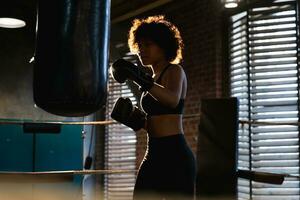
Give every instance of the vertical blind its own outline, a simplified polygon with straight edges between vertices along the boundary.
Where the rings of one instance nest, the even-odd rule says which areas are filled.
[[[232,96],[238,97],[240,103],[239,120],[243,120],[255,122],[293,122],[297,123],[299,120],[299,84],[298,43],[297,1],[293,0],[272,1],[273,2],[263,6],[252,6],[241,12],[230,17],[229,38],[229,42],[231,93]],[[279,173],[285,173],[295,175],[299,175],[299,131],[298,126],[288,125],[274,125],[240,124],[239,128],[238,159],[238,168],[256,171]],[[282,185],[276,185],[260,183],[241,179],[238,180],[238,199],[299,199],[299,180],[292,178],[286,178]]]
[[[131,129],[121,124],[115,124],[106,126],[105,147],[105,169],[125,169],[136,170],[136,137],[135,132]],[[108,174],[104,176],[104,200],[132,200],[133,189],[135,182],[135,173],[127,173],[125,174]],[[133,104],[137,104],[137,101],[133,94],[127,85],[118,83],[109,76],[109,89],[106,110],[106,119],[111,120],[110,114],[112,110],[114,104],[119,97],[130,98]]]

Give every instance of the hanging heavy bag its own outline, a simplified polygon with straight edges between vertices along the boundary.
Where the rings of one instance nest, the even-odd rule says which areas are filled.
[[[105,103],[107,90],[108,47],[109,43],[110,11],[110,0],[86,0],[82,1],[76,0],[58,0],[44,1],[40,0],[38,3],[38,16],[37,25],[36,46],[34,59],[33,82],[33,86],[34,100],[36,105],[46,111],[55,115],[75,117],[88,115],[96,111]]]

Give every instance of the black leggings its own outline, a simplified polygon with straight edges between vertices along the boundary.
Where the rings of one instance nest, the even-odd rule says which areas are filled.
[[[195,159],[193,154],[186,142],[183,134],[174,135],[158,138],[153,138],[149,137],[148,146],[148,152],[139,170],[134,190],[134,200],[154,200],[163,199],[167,200],[172,199],[193,199],[194,187],[196,172]]]

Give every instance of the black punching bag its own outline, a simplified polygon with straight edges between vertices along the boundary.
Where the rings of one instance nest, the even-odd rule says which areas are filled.
[[[96,111],[105,103],[107,90],[107,78],[109,37],[110,21],[110,0],[49,0],[51,1],[40,0],[38,3],[38,13],[36,43],[33,77],[33,86],[34,100],[37,106],[50,113],[63,116],[76,117],[88,115]]]

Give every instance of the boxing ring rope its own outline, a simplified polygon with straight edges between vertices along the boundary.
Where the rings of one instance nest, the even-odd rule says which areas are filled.
[[[43,176],[44,175],[59,175],[63,174],[68,175],[81,175],[100,174],[109,174],[128,173],[134,173],[138,170],[67,170],[65,171],[49,171],[31,172],[0,172],[0,176],[8,174],[9,175],[22,175],[26,176],[37,175]]]
[[[0,172],[0,182],[22,182],[26,181],[41,182],[58,182],[63,181],[72,180],[74,175],[90,175],[109,174],[132,173],[136,173],[138,170],[119,170],[80,170],[58,171],[27,172]],[[274,184],[281,184],[287,177],[300,179],[300,176],[288,174],[281,174],[265,172],[260,172],[245,170],[237,170],[237,177],[244,178],[256,181],[266,182]],[[0,120],[0,125],[9,124],[21,125],[28,124],[42,124],[65,125],[106,125],[119,124],[119,122],[113,120],[95,121],[88,121],[84,122],[80,121],[51,121],[31,120],[33,121],[25,120],[22,121],[18,120]],[[290,122],[260,122],[254,121],[241,120],[237,121],[242,125],[242,128],[245,124],[252,125],[260,125],[264,126],[275,125],[282,125],[299,126],[300,123]],[[187,119],[196,118],[200,119],[201,113],[196,113],[194,114],[183,115],[183,119]]]
[[[92,175],[115,174],[121,174],[136,173],[138,170],[127,170],[112,169],[108,170],[79,170],[57,171],[50,171],[28,172],[20,172],[0,171],[0,182],[5,183],[9,182],[28,183],[43,183],[64,182],[68,182],[72,181],[75,175]],[[98,121],[53,121],[31,120],[0,120],[0,125],[29,125],[27,124],[36,125],[101,125],[105,125],[118,124],[118,122],[112,120]],[[39,129],[39,127],[36,128]]]
[[[300,122],[265,122],[267,121],[263,122],[255,121],[239,120],[239,123],[242,125],[248,124],[251,125],[260,125],[264,126],[277,125],[283,125],[296,126],[300,126]]]
[[[0,172],[0,182],[18,182],[25,183],[23,182],[36,183],[43,183],[64,182],[68,182],[73,180],[74,175],[93,175],[114,174],[122,174],[135,173],[138,171],[136,170],[70,170],[66,171],[51,171],[29,172],[3,172],[5,171]]]
[[[24,123],[41,124],[46,124],[63,125],[104,125],[117,124],[118,122],[112,120],[96,121],[88,121],[84,122],[80,121],[48,121],[34,120],[30,121],[10,120],[7,121],[3,120],[1,121],[0,119],[0,125],[8,124],[15,125],[23,125]]]
[[[299,180],[300,180],[300,176],[298,175],[294,175],[283,173],[280,174],[276,173],[265,172],[261,172],[246,170],[242,170],[238,169],[236,173],[237,173],[237,177],[255,181],[268,183],[273,184],[282,184],[285,178],[295,178]],[[241,124],[241,125],[243,129],[245,124],[252,125],[257,125],[266,126],[277,125],[296,126],[300,126],[300,122],[271,122],[263,121],[265,122],[257,121],[238,120],[238,123]],[[202,113],[194,114],[185,115],[184,118],[199,118],[200,120],[201,114]]]
[[[1,120],[0,118],[0,125],[23,125],[24,123],[39,124],[44,124],[63,125],[106,125],[119,124],[119,122],[112,120],[94,121],[84,121],[86,122],[80,121],[51,121],[33,120]],[[193,118],[198,118],[200,117],[200,113],[196,114],[192,114],[184,115],[183,117],[184,119]]]
[[[41,124],[48,124],[67,125],[105,125],[118,124],[120,123],[113,120],[93,121],[85,121],[87,122],[79,121],[48,121],[34,120],[30,121],[12,120],[0,120],[0,125],[7,125],[11,124],[12,125],[23,125],[24,123]],[[267,126],[272,125],[283,125],[300,126],[300,122],[261,122],[255,121],[239,120],[238,122],[242,125],[248,124],[251,125],[263,125]],[[201,114],[200,113],[198,114],[191,114],[185,115],[184,114],[183,119],[196,118],[200,118]]]
[[[112,120],[94,121],[84,121],[86,122],[80,121],[51,121],[33,120],[11,120],[0,120],[0,125],[14,125],[33,124],[44,124],[63,125],[106,125],[119,124],[119,122]],[[183,119],[191,118],[195,118],[200,117],[200,114],[191,114],[189,115],[184,115]]]

